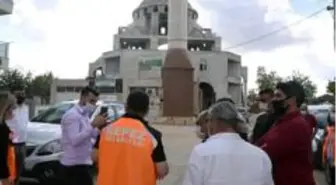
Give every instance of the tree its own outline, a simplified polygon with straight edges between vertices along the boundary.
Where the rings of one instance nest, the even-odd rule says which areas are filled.
[[[0,73],[0,89],[6,91],[8,91],[13,88],[17,87],[21,87],[25,88],[26,91],[28,87],[31,82],[32,78],[32,74],[30,72],[26,74],[23,73],[16,69],[9,69],[11,70],[2,71],[4,72]]]
[[[258,95],[257,94],[255,89],[250,89],[248,92],[247,96],[248,102],[252,102],[251,103],[255,101],[256,100]]]
[[[301,73],[297,71],[293,71],[292,75],[288,77],[287,76],[287,80],[294,80],[301,84],[303,86],[305,93],[306,99],[309,100],[313,99],[314,98],[317,91],[317,86],[310,80],[309,76],[306,76]]]
[[[42,104],[48,104],[50,100],[50,89],[52,82],[53,78],[53,74],[51,72],[47,72],[47,73],[40,75],[36,76],[31,82],[30,86],[31,92],[34,96],[37,96],[41,98]]]
[[[260,90],[268,88],[274,89],[277,83],[283,80],[282,79],[275,71],[273,71],[267,72],[265,68],[266,67],[260,66],[257,70],[257,78],[256,82],[258,86],[259,91]]]
[[[335,95],[335,84],[336,78],[333,79],[335,80],[329,80],[328,84],[327,85],[327,93],[331,93],[331,94]]]

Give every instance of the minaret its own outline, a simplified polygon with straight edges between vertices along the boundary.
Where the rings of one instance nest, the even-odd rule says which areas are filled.
[[[188,4],[187,0],[169,0],[168,11],[168,49],[162,71],[163,97],[163,117],[192,117],[194,114],[194,89],[193,74],[194,70],[192,66],[188,55],[187,44],[188,33],[187,29],[188,21]]]

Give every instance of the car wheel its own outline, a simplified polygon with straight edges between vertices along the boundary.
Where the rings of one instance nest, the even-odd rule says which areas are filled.
[[[37,178],[38,179],[40,184],[43,185],[47,184],[50,185],[62,185],[62,181],[60,175],[60,164],[57,162],[53,162],[49,163],[41,164],[40,165],[36,167],[35,173]]]

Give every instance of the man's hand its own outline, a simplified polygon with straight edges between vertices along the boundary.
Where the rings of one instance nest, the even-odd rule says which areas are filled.
[[[91,156],[92,161],[96,164],[98,161],[98,150],[94,148],[92,151]]]
[[[107,123],[107,119],[106,117],[108,116],[104,115],[107,113],[101,115],[97,115],[94,119],[91,124],[92,126],[92,127],[96,128],[100,128],[106,125]]]
[[[168,162],[160,162],[155,164],[157,176],[158,181],[159,180],[163,180],[165,176],[166,177],[168,175],[169,171],[169,167],[167,163]]]

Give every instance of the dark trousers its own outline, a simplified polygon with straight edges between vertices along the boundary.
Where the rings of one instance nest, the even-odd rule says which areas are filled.
[[[14,144],[15,151],[15,155],[16,169],[17,177],[15,181],[15,185],[19,185],[20,176],[21,176],[24,169],[24,163],[26,155],[26,148],[25,143],[17,143],[19,144]]]
[[[331,167],[330,172],[331,185],[335,185],[335,167]]]
[[[92,176],[91,171],[92,171],[92,167],[88,165],[82,165],[68,166],[64,166],[63,164],[62,169],[64,183],[62,184],[67,185],[94,185]]]

